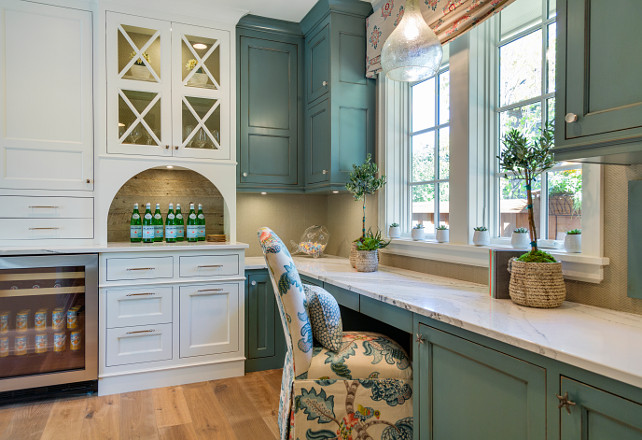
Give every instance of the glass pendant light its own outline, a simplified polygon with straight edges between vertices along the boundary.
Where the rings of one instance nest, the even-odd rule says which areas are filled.
[[[435,33],[424,20],[416,0],[407,0],[402,20],[385,42],[381,54],[381,63],[383,71],[391,80],[411,82],[423,80],[433,76],[440,67],[443,53],[441,45]]]

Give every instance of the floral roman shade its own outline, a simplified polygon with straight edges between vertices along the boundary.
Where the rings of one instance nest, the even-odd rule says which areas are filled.
[[[430,27],[434,30],[442,45],[462,34],[502,9],[515,0],[419,0],[420,7],[424,18]],[[367,47],[366,76],[373,79],[381,69],[380,57],[382,48],[385,41],[402,19],[404,11],[405,0],[388,0],[366,20],[367,34]]]

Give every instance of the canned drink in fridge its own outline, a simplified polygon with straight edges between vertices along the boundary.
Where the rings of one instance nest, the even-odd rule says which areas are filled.
[[[7,357],[9,354],[9,338],[7,337],[0,337],[0,357]]]
[[[70,348],[72,351],[76,351],[80,349],[81,345],[81,332],[79,331],[72,331],[70,337]]]
[[[27,331],[28,329],[29,314],[30,310],[23,310],[19,312],[18,312],[16,316],[16,330],[19,331]]]
[[[73,308],[72,308],[67,311],[67,328],[70,329],[76,329],[78,325],[78,317],[77,310]]]
[[[26,335],[22,335],[20,336],[16,336],[15,339],[15,355],[19,356],[28,354],[27,353],[27,337]]]
[[[4,333],[8,332],[9,328],[10,312],[1,312],[0,315],[0,333]]]
[[[59,332],[61,333],[55,333],[54,336],[54,351],[57,352],[61,352],[65,350],[65,348],[66,336],[64,332]]]
[[[34,326],[36,330],[45,330],[46,328],[47,314],[47,310],[45,309],[40,309],[35,313],[34,318]]]
[[[35,352],[38,353],[43,353],[47,352],[47,335],[45,334],[36,334],[35,339]]]
[[[65,316],[64,309],[62,308],[55,308],[52,313],[52,328],[55,330],[62,330],[64,327],[65,320]]]

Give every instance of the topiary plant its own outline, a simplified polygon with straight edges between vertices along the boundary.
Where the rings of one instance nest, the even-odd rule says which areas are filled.
[[[386,176],[377,177],[379,170],[376,163],[371,162],[371,155],[368,154],[365,162],[361,165],[352,164],[353,170],[349,176],[349,180],[345,186],[348,191],[353,194],[355,201],[363,200],[362,238],[366,236],[366,195],[373,194],[386,184]]]

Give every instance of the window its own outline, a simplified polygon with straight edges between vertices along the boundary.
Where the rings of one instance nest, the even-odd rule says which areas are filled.
[[[449,71],[444,67],[433,77],[411,86],[411,103],[412,109],[410,161],[409,195],[411,199],[411,226],[423,224],[427,233],[434,233],[436,225],[449,225],[449,145],[450,133],[449,122],[450,116],[449,93]]]
[[[552,0],[518,0],[500,13],[499,25],[494,28],[498,34],[496,51],[498,76],[496,118],[498,126],[497,152],[502,149],[501,138],[512,128],[518,129],[529,138],[537,136],[544,125],[554,121],[555,93],[555,43],[556,37],[555,4]],[[536,227],[540,239],[562,240],[567,230],[581,228],[582,166],[575,164],[560,164],[533,182],[533,201]],[[509,237],[515,228],[528,228],[526,193],[523,182],[498,173],[496,183],[499,213],[496,217],[496,236]]]

